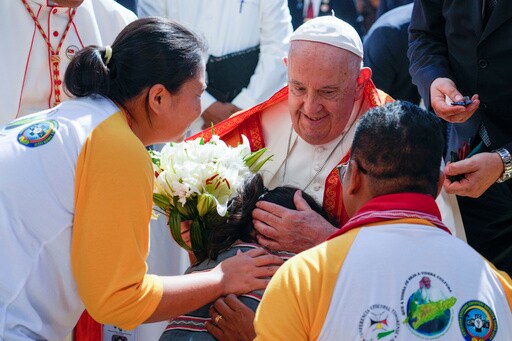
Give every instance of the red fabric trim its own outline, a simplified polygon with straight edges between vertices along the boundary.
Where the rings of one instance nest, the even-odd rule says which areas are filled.
[[[47,55],[48,61],[49,80],[50,84],[50,91],[48,99],[48,108],[50,108],[53,106],[51,105],[54,92],[54,79],[52,70],[51,55],[51,47],[49,47],[48,52],[47,50],[48,56]],[[46,30],[48,37],[48,42],[50,38],[49,38],[51,30],[51,22],[50,24],[51,18],[51,14],[51,10],[47,17],[47,30]],[[43,40],[45,40],[44,36],[42,36]]]
[[[34,42],[37,27],[34,22],[34,29],[31,41],[31,43],[28,56],[27,57],[25,69],[20,96],[19,98],[19,102],[18,107],[15,118],[17,119],[19,116],[22,101],[23,97],[25,83],[28,70],[28,66],[30,61]],[[37,13],[37,17],[39,16],[42,6],[40,6],[38,11]]]
[[[264,102],[253,107],[240,112],[214,126],[214,133],[230,144],[236,144],[242,142],[240,135],[245,135],[248,139],[250,143],[252,151],[265,147],[264,135],[262,129],[260,119],[260,112],[275,104],[287,99],[288,93],[288,87],[284,87],[273,95],[271,98]],[[186,139],[191,140],[201,137],[203,137],[206,142],[210,140],[213,132],[208,128]],[[236,133],[237,138],[232,137],[232,133]]]
[[[342,225],[346,223],[349,218],[343,205],[342,192],[342,187],[336,167],[334,167],[326,178],[323,202],[323,208]],[[369,109],[387,102],[392,101],[391,97],[384,93],[379,91],[375,86],[372,80],[368,80],[365,85],[364,92],[363,110],[361,110],[361,115]],[[347,161],[351,155],[349,150],[346,155],[345,154],[337,165],[338,165]]]
[[[75,33],[80,43],[82,50],[84,47],[84,45],[82,40],[78,31],[75,23],[73,19],[72,27],[73,26]]]
[[[91,317],[87,311],[84,311],[79,320],[74,330],[74,341],[102,341],[103,337],[102,327],[103,325],[97,322]]]
[[[416,218],[428,220],[439,228],[451,234],[448,228],[442,223],[440,211],[433,197],[424,194],[414,193],[397,193],[380,196],[372,199],[363,205],[349,221],[339,230],[330,236],[328,240],[347,232],[352,229],[374,223],[396,219],[407,218]]]

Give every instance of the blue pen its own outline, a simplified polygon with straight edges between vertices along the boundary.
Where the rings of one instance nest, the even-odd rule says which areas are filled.
[[[244,1],[245,0],[240,0],[240,6],[239,13],[242,13],[242,9]]]

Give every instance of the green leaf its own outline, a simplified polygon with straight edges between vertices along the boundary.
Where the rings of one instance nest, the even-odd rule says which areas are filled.
[[[191,249],[184,241],[181,235],[181,220],[179,211],[175,208],[172,208],[170,211],[168,224],[173,238],[181,247],[188,251],[191,251]]]
[[[160,152],[155,151],[151,149],[149,149],[149,153],[153,164],[154,164],[159,168],[161,168],[160,157],[161,157]]]
[[[198,217],[195,217],[191,224],[190,233],[192,249],[197,258],[200,253],[204,252],[205,244],[204,246],[203,239],[203,229],[199,220]]]
[[[271,155],[260,161],[255,165],[251,167],[250,166],[250,171],[254,173],[258,172],[265,163],[273,157],[273,155]]]
[[[178,211],[181,215],[182,220],[189,220],[191,216],[185,207],[178,201],[178,197],[174,195],[173,200],[173,205]]]
[[[157,193],[153,193],[153,201],[156,206],[159,207],[164,210],[167,210],[171,204],[169,199],[167,196]]]
[[[264,148],[262,148],[245,156],[244,159],[245,164],[250,168],[265,152],[268,149]]]

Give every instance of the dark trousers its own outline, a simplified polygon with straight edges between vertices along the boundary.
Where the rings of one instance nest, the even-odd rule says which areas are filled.
[[[457,197],[464,225],[468,243],[488,260],[492,262],[499,270],[505,271],[512,276],[512,181],[499,184],[493,184],[480,198]]]

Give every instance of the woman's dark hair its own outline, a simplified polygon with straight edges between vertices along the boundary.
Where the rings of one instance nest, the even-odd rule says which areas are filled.
[[[278,204],[289,209],[296,209],[293,199],[295,193],[299,188],[288,186],[282,186],[269,190],[264,187],[263,180],[260,174],[255,174],[247,179],[236,197],[231,200],[228,206],[228,217],[208,226],[209,230],[209,236],[205,252],[200,254],[197,261],[201,262],[207,258],[215,260],[220,252],[228,248],[239,239],[245,242],[254,242],[252,216],[252,212],[256,207],[256,202],[260,200],[266,201]],[[334,225],[337,223],[308,193],[302,192],[302,196],[312,209]]]
[[[138,95],[145,89],[155,84],[163,84],[169,92],[177,92],[185,82],[196,75],[199,65],[203,62],[206,46],[203,40],[183,26],[164,18],[156,17],[149,17],[134,21],[124,28],[117,37],[111,47],[112,51],[111,58],[107,60],[105,47],[89,46],[79,51],[70,63],[65,74],[65,81],[66,91],[77,97],[81,97],[97,94],[108,97],[122,105],[128,100]]]

